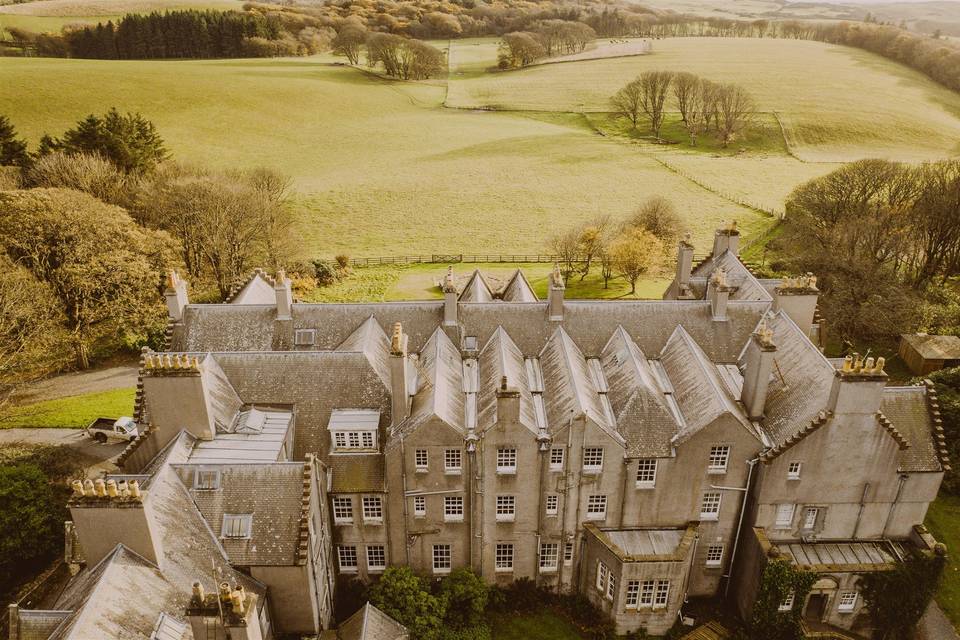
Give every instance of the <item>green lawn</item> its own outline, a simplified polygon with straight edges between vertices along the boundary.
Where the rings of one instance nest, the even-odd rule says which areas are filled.
[[[94,419],[101,416],[113,418],[132,415],[135,391],[134,387],[61,398],[25,405],[6,408],[0,418],[0,429],[48,427],[55,428],[84,428]]]
[[[298,295],[302,300],[314,302],[337,302],[425,300],[442,298],[442,290],[436,285],[445,275],[448,266],[441,264],[414,264],[398,266],[355,267],[347,278],[336,284]],[[606,289],[598,268],[594,268],[582,282],[579,276],[573,276],[567,286],[565,297],[569,299],[601,298],[660,299],[669,282],[670,278],[657,275],[638,281],[636,294],[631,297],[627,283],[617,278],[611,279]],[[553,265],[545,263],[513,264],[496,263],[486,264],[464,264],[453,264],[455,276],[463,281],[476,269],[480,269],[490,280],[490,286],[497,290],[496,281],[506,282],[517,268],[521,268],[539,298],[544,300],[547,296],[548,278]]]
[[[552,613],[547,611],[534,614],[514,614],[492,617],[491,623],[493,640],[584,640],[575,628],[566,621]]]
[[[930,505],[925,524],[938,541],[946,545],[951,561],[947,566],[937,597],[937,601],[954,626],[960,628],[960,497],[952,496],[941,493],[937,500]]]

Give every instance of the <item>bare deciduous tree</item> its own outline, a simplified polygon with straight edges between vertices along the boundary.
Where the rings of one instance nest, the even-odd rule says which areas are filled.
[[[733,84],[726,84],[721,86],[718,92],[716,104],[717,110],[717,128],[725,147],[733,140],[736,134],[749,124],[755,113],[755,104],[751,96],[743,87]]]
[[[612,97],[610,102],[614,117],[627,119],[631,124],[633,129],[636,129],[640,117],[643,110],[642,105],[642,89],[638,81],[632,81],[623,87]]]
[[[668,245],[672,245],[684,230],[684,226],[672,202],[663,196],[651,196],[639,206],[629,220],[631,226],[647,231]]]
[[[691,72],[680,72],[675,74],[672,85],[674,99],[682,120],[686,126],[694,97],[700,88],[700,78]]]
[[[361,23],[355,20],[347,19],[341,26],[331,43],[332,50],[335,55],[340,55],[344,56],[348,59],[349,63],[355,65],[359,63],[360,53],[362,48],[366,41],[368,33],[366,27]]]
[[[664,114],[664,104],[674,76],[674,72],[664,71],[648,71],[643,73],[637,78],[640,88],[640,106],[650,122],[651,130],[655,138],[659,141]]]

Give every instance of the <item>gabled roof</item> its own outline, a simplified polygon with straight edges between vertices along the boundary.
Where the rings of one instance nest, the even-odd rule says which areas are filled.
[[[661,354],[661,363],[673,386],[675,397],[685,420],[685,425],[677,434],[675,442],[680,443],[692,436],[724,414],[731,416],[756,435],[723,382],[716,367],[681,324],[676,329]]]
[[[479,269],[476,269],[460,294],[458,298],[460,302],[490,302],[494,300],[494,295],[486,280]]]
[[[942,470],[940,455],[932,416],[928,406],[928,390],[923,386],[909,386],[907,387],[888,387],[884,389],[881,402],[881,412],[909,444],[909,448],[901,449],[899,456],[899,471],[907,473],[912,472],[937,472]]]
[[[494,424],[497,419],[497,392],[503,378],[507,378],[508,385],[520,392],[520,421],[536,434],[538,430],[533,398],[531,391],[523,354],[501,326],[495,331],[479,354],[480,376],[480,389],[478,395],[478,425],[481,430]]]
[[[627,442],[627,455],[653,457],[670,455],[672,445],[672,439],[682,427],[671,410],[656,375],[646,357],[622,327],[618,327],[610,339],[601,356],[601,364],[605,372],[608,386],[608,396],[617,421],[617,429]]]
[[[390,348],[390,340],[375,318],[371,315],[335,349],[338,351],[363,353],[386,386],[390,386],[389,352]]]
[[[707,280],[717,269],[724,268],[728,285],[731,287],[730,300],[755,301],[772,301],[772,296],[741,261],[737,256],[728,250],[717,256],[712,256],[698,265],[691,273],[692,284],[701,296],[705,294]]]
[[[412,401],[410,416],[398,426],[397,432],[410,433],[429,420],[436,419],[461,432],[465,432],[465,395],[463,391],[463,366],[460,352],[444,332],[438,328],[428,341],[421,352],[416,364],[420,386]]]
[[[261,269],[257,268],[251,273],[246,280],[234,286],[225,302],[232,304],[276,304],[275,280]]]
[[[538,298],[521,269],[517,269],[503,290],[500,297],[503,301],[510,302],[537,302]]]
[[[562,327],[557,327],[540,354],[540,363],[543,373],[545,410],[549,429],[553,431],[566,425],[572,419],[585,415],[592,421],[602,427],[613,428],[606,420],[604,409],[584,355]]]
[[[763,426],[773,445],[777,446],[809,426],[827,405],[835,369],[830,363],[787,314],[781,311],[767,316],[766,325],[773,333],[772,339],[777,348],[774,357],[774,370],[769,384]]]
[[[337,630],[338,640],[404,640],[410,637],[405,627],[368,602],[359,610],[339,626]]]

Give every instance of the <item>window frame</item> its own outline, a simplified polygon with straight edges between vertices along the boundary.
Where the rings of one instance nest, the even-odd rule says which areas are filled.
[[[372,545],[366,545],[365,552],[366,550],[367,571],[371,573],[376,573],[384,571],[387,567],[386,554],[386,546],[382,544],[376,544]],[[371,561],[371,552],[378,550],[383,563],[379,565],[373,564]]]
[[[334,522],[335,525],[350,525],[354,524],[353,505],[352,496],[332,496],[332,510]],[[338,509],[343,509],[348,508],[350,514],[348,517],[338,516]],[[345,508],[343,504],[338,505],[338,501],[342,502],[345,501],[347,506]]]
[[[656,588],[656,580],[641,580],[640,596],[638,602],[638,608],[653,608],[654,596]]]
[[[497,522],[511,522],[515,521],[516,513],[516,496],[512,494],[497,494],[495,502],[495,518]]]
[[[859,600],[859,591],[842,591],[838,593],[837,600],[837,611],[841,613],[850,613],[854,611]],[[848,603],[845,603],[849,596],[853,598]]]
[[[317,332],[316,329],[311,329],[302,328],[294,330],[294,346],[314,346],[316,343],[316,336]],[[301,339],[302,335],[304,337],[308,337],[308,339]]]
[[[413,510],[414,518],[426,518],[426,496],[419,495],[415,495],[413,498]],[[418,503],[423,506],[419,509]]]
[[[447,574],[451,572],[452,568],[452,544],[434,544],[432,550],[432,570],[434,574]],[[440,562],[438,566],[438,559]]]
[[[508,573],[514,571],[514,562],[515,550],[514,543],[510,542],[498,542],[495,544],[494,567],[496,573]]]
[[[812,531],[816,530],[818,522],[820,518],[821,508],[816,506],[804,506],[803,519],[801,529],[805,531]],[[813,516],[813,520],[811,524],[810,520],[811,513]]]
[[[382,524],[384,519],[383,502],[382,496],[376,495],[372,496],[361,496],[362,517],[365,524]],[[379,512],[379,515],[368,515],[368,501],[372,502],[370,512]]]
[[[221,486],[222,474],[220,469],[208,469],[202,468],[194,470],[193,489],[197,491],[213,491],[220,490]],[[206,486],[207,483],[201,482],[201,480],[204,476],[211,474],[214,479],[210,486]]]
[[[340,453],[358,451],[376,451],[378,448],[378,435],[376,429],[340,428],[330,430],[331,453]]]
[[[341,573],[357,573],[359,570],[359,559],[356,545],[347,545],[337,544],[337,551],[338,571]],[[353,565],[344,565],[344,552],[352,553],[353,559]]]
[[[560,558],[560,547],[558,542],[541,542],[540,547],[538,561],[538,565],[540,573],[553,573],[558,570]]]
[[[585,515],[587,521],[600,521],[606,519],[608,502],[606,494],[593,494],[588,495]],[[596,503],[602,504],[603,509],[600,511],[592,510],[596,505]]]
[[[599,559],[598,563],[595,586],[596,590],[602,593],[605,591],[609,570],[603,561]]]
[[[798,461],[791,461],[788,463],[787,476],[787,480],[799,480],[801,475],[802,469],[802,462]]]
[[[638,459],[636,476],[635,481],[635,487],[638,489],[651,489],[655,488],[658,468],[658,460],[655,458],[643,458]],[[645,478],[650,477],[650,480],[645,479],[641,480],[641,473]],[[652,471],[650,466],[652,462]]]
[[[725,549],[725,545],[722,543],[712,543],[707,545],[705,552],[705,558],[704,563],[707,568],[719,568],[723,566],[723,561]]]
[[[444,496],[444,522],[464,522],[464,499],[462,495],[456,496]]]
[[[726,474],[729,464],[731,449],[731,445],[713,445],[710,450],[707,470],[708,474],[715,475]]]
[[[588,474],[597,474],[602,473],[605,454],[603,447],[584,447],[583,451],[582,468],[583,473]]]
[[[497,475],[515,475],[517,470],[517,449],[514,447],[501,447],[497,449],[496,468]],[[508,462],[512,459],[512,464],[502,464],[502,462]]]
[[[221,529],[221,538],[227,540],[251,539],[252,535],[252,524],[253,514],[241,514],[223,513]],[[228,534],[228,530],[232,530],[237,524],[240,528],[241,533],[237,535]]]
[[[426,473],[429,469],[429,453],[427,449],[415,449],[414,454],[414,464],[416,473]],[[422,464],[421,461],[421,453],[422,455]]]
[[[574,557],[574,542],[565,542],[563,549],[563,562],[564,566],[572,566]]]
[[[776,505],[776,508],[774,524],[774,528],[781,529],[789,529],[791,528],[796,515],[796,504],[790,503],[781,503]],[[789,519],[781,519],[781,510],[789,506]]]
[[[794,605],[795,599],[795,593],[792,589],[778,606],[778,612],[788,612],[792,610]]]
[[[722,492],[718,491],[708,491],[703,493],[701,498],[700,513],[700,521],[718,521],[722,502]],[[714,502],[713,498],[715,498],[715,509],[711,511],[705,510],[708,505],[708,496],[710,499],[710,504]]]
[[[626,584],[624,609],[635,609],[639,608],[640,580],[629,580]]]
[[[549,467],[550,471],[556,472],[563,471],[565,462],[565,449],[562,447],[551,447],[550,452]]]
[[[654,609],[665,609],[669,604],[670,584],[670,580],[657,580],[654,596],[653,605],[652,605]]]
[[[559,494],[547,494],[545,497],[545,516],[550,517],[555,517],[558,515],[559,507]]]
[[[460,475],[462,472],[462,450],[458,448],[448,448],[444,450],[444,473],[450,475]],[[455,457],[456,466],[451,466],[451,457]]]

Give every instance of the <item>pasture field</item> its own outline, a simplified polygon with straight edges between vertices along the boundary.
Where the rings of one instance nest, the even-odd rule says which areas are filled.
[[[294,177],[305,255],[332,255],[340,251],[356,256],[426,253],[537,253],[550,233],[602,213],[625,218],[645,196],[668,194],[693,229],[697,246],[706,249],[719,222],[736,217],[748,232],[768,224],[768,218],[724,199],[667,170],[637,147],[613,143],[593,133],[578,116],[479,113],[441,108],[443,85],[385,81],[354,69],[327,65],[308,59],[200,61],[103,61],[3,58],[0,67],[6,90],[0,93],[0,108],[33,145],[45,131],[56,135],[87,114],[115,106],[140,113],[155,122],[176,159],[225,167],[269,166]]]
[[[651,55],[589,60],[576,63],[539,65],[516,71],[451,77],[447,105],[465,108],[490,108],[510,110],[606,111],[611,94],[643,71],[657,69],[693,72],[716,81],[741,83],[753,94],[761,111],[779,113],[792,151],[806,161],[846,161],[868,156],[912,160],[929,159],[960,153],[960,96],[934,83],[918,72],[865,51],[811,41],[744,38],[675,38],[654,41]],[[473,45],[471,60],[476,66],[485,46]],[[495,60],[495,42],[486,45],[490,61]]]
[[[154,11],[166,11],[188,9],[217,9],[221,10],[240,9],[243,4],[241,0],[36,0],[38,1],[16,4],[0,5],[0,30],[6,27],[17,27],[40,33],[45,32],[58,32],[66,24],[94,24],[111,20],[116,21],[126,13],[148,13]]]

